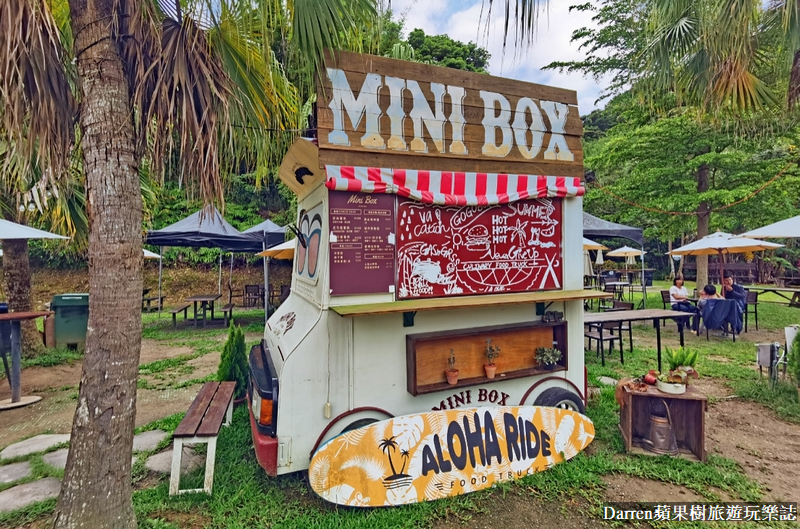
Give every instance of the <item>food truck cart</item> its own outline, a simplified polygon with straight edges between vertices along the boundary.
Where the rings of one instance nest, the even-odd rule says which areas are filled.
[[[298,213],[291,293],[266,323],[263,342],[250,351],[249,409],[255,450],[260,464],[270,476],[308,469],[311,456],[323,443],[343,432],[394,416],[460,407],[538,405],[563,407],[583,413],[586,397],[586,378],[583,356],[583,300],[604,294],[583,290],[581,125],[575,92],[484,75],[377,57],[342,52],[328,57],[318,90],[318,126],[316,139],[299,138],[285,156],[279,178],[297,195]],[[537,364],[536,349],[553,347],[563,353],[555,364]],[[485,369],[489,349],[499,353],[492,379]],[[459,378],[448,382],[445,371],[453,366]]]

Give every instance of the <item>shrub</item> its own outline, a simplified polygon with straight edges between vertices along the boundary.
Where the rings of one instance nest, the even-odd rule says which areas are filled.
[[[231,322],[228,337],[222,351],[217,376],[219,381],[236,381],[236,386],[234,396],[238,399],[244,397],[246,392],[249,369],[246,353],[246,349],[244,331],[238,326]]]
[[[793,341],[793,343],[789,345],[789,353],[788,357],[791,374],[794,378],[799,388],[800,386],[800,333],[798,333]]]

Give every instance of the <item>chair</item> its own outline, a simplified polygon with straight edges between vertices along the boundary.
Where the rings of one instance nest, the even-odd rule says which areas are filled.
[[[277,300],[279,299],[280,293],[280,289],[273,284],[270,283],[268,286],[269,288],[269,296],[268,300],[271,305],[275,305]]]
[[[740,333],[742,329],[742,318],[737,304],[734,300],[718,299],[709,299],[702,311],[702,322],[706,329],[707,342],[709,338],[709,330],[721,330],[726,333],[730,328],[734,343],[736,335]]]
[[[262,290],[260,285],[245,285],[244,292],[243,305],[249,307],[258,306],[262,299]]]
[[[280,297],[279,299],[281,304],[289,297],[291,290],[291,289],[290,285],[281,285],[281,292]]]
[[[605,342],[609,342],[609,354],[614,350],[614,341],[621,340],[621,336],[612,332],[621,328],[618,322],[610,323],[606,322],[591,325],[589,329],[585,330],[584,337],[588,339],[588,350],[592,349],[592,340],[597,341],[597,356],[605,355]],[[601,330],[603,331],[601,340]]]
[[[668,290],[661,290],[660,293],[661,293],[663,309],[666,310],[671,307],[671,305],[670,294]]]
[[[232,284],[230,283],[226,286],[228,286],[229,293],[228,300],[228,304],[233,303],[233,298],[241,298],[243,301],[244,295],[243,290],[234,289]]]
[[[744,314],[744,332],[747,332],[748,326],[748,317],[750,313],[754,314],[755,320],[756,330],[758,330],[758,317],[757,313],[758,297],[759,292],[747,291],[746,306]]]
[[[603,293],[612,293],[612,298],[605,298],[599,299],[598,304],[598,308],[601,312],[607,308],[612,308],[616,295],[616,289],[615,285],[603,285]]]
[[[614,299],[613,304],[611,309],[605,309],[608,310],[634,310],[634,303],[618,301]],[[631,322],[621,322],[619,326],[617,327],[620,331],[620,337],[625,330],[629,335],[629,349],[632,353],[632,335]]]

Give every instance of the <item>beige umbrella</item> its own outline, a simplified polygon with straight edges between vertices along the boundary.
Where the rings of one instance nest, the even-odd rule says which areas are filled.
[[[722,259],[722,254],[728,254],[752,252],[775,249],[785,246],[784,245],[762,241],[745,237],[737,236],[719,231],[715,233],[671,251],[670,255],[718,255],[718,262],[721,281],[724,274]]]
[[[740,237],[757,238],[757,239],[766,238],[800,238],[800,215],[753,230],[741,234]]]
[[[161,257],[162,256],[146,249],[143,249],[143,255],[145,259],[160,259]]]
[[[588,239],[584,237],[583,240],[583,250],[609,250],[606,246],[596,242]]]
[[[606,253],[607,257],[626,257],[626,263],[630,265],[635,265],[635,257],[640,256],[643,260],[643,256],[646,252],[641,249],[637,249],[627,246],[622,247]]]
[[[295,239],[293,239],[279,244],[257,254],[259,256],[280,259],[289,260],[293,259],[296,245]]]

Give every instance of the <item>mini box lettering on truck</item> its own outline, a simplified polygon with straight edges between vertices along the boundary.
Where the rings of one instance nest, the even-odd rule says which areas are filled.
[[[585,375],[583,356],[583,299],[595,295],[582,289],[582,129],[575,92],[421,64],[350,53],[328,56],[318,87],[318,127],[316,139],[298,139],[283,160],[279,177],[298,197],[297,238],[290,295],[267,321],[263,343],[251,350],[249,388],[252,432],[258,460],[270,476],[307,469],[312,454],[325,442],[345,431],[392,417],[429,411],[484,406],[545,405],[584,411]],[[552,364],[537,363],[537,348],[557,349],[563,354]],[[448,382],[445,370],[458,370],[458,380]],[[497,372],[490,379],[485,364],[494,364]]]

